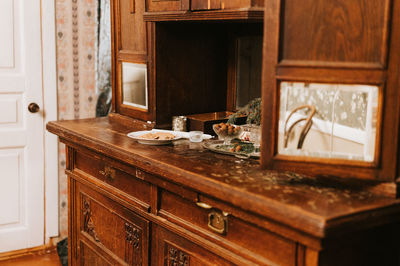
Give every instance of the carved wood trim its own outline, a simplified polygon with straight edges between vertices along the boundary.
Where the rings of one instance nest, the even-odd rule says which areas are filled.
[[[143,261],[141,249],[142,245],[143,234],[141,229],[127,222],[125,224],[125,261],[129,263],[131,265],[143,265]]]
[[[68,236],[69,240],[68,240],[72,248],[69,248],[68,251],[69,260],[72,260],[72,258],[77,259],[77,247],[76,238],[77,240],[76,233],[76,220],[77,212],[74,210],[77,210],[76,205],[75,195],[76,191],[76,184],[75,180],[71,177],[69,175],[68,180]]]
[[[86,199],[83,199],[82,205],[83,221],[83,231],[87,233],[97,242],[101,242],[99,238],[95,229],[95,226],[93,222],[92,216],[91,205],[90,201]]]
[[[66,149],[65,147],[66,153],[66,169],[71,170],[73,170],[75,167],[76,152],[75,149],[67,145],[66,144]]]
[[[190,257],[188,254],[181,250],[167,243],[166,242],[166,247],[168,255],[168,261],[167,265],[170,266],[189,266],[190,264]]]

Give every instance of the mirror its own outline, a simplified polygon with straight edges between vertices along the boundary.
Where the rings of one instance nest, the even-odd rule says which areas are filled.
[[[147,68],[146,64],[142,64],[122,62],[122,90],[123,104],[147,110],[148,109],[147,80]]]
[[[252,100],[261,96],[261,85],[262,53],[262,47],[263,43],[261,34],[256,36],[249,36],[241,37],[237,38],[236,42],[237,50],[237,70],[236,93],[236,109],[243,107]]]
[[[278,154],[319,158],[332,158],[372,162],[375,158],[376,132],[378,117],[378,98],[379,88],[375,86],[359,85],[328,84],[293,82],[281,82],[280,88],[279,132],[278,139]]]

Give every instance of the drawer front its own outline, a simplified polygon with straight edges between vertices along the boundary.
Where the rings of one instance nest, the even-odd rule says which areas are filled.
[[[75,167],[76,168],[98,179],[104,183],[109,185],[125,193],[134,198],[134,201],[138,202],[141,207],[147,212],[150,204],[151,192],[151,185],[147,182],[142,180],[146,174],[142,171],[133,167],[129,168],[129,174],[119,169],[113,163],[103,159],[95,157],[85,153],[77,152]]]
[[[175,265],[190,266],[221,265],[231,265],[233,264],[186,239],[183,238],[159,226],[154,226],[154,239],[152,251],[156,253],[155,258],[157,262],[156,265],[166,265],[171,266]]]
[[[189,4],[189,0],[148,0],[147,3],[147,11],[152,12],[177,11],[186,10],[188,10]]]
[[[212,10],[221,9],[221,1],[223,0],[191,0],[191,9],[192,11],[201,10]]]
[[[220,238],[220,244],[224,246],[228,249],[236,249],[235,252],[243,254],[251,254],[256,261],[260,261],[256,257],[260,256],[271,262],[281,265],[294,265],[296,254],[296,243],[269,231],[254,225],[230,214],[226,213],[222,210],[214,208],[205,204],[199,204],[200,207],[194,202],[184,198],[176,194],[166,191],[162,191],[161,195],[159,215],[190,230],[199,230],[205,231],[215,239],[216,236]]]
[[[221,0],[223,9],[243,9],[257,7],[263,7],[264,5],[264,1],[262,0]]]
[[[78,244],[78,257],[83,265],[98,265],[95,263],[106,264],[119,264],[123,265],[127,263],[130,265],[148,265],[149,239],[149,223],[148,221],[103,195],[96,192],[84,185],[77,183],[75,207],[76,209],[76,224]]]

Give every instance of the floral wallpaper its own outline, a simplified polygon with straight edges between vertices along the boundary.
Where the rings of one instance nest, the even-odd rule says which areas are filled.
[[[56,0],[56,25],[57,47],[58,101],[58,120],[70,119],[89,118],[95,116],[96,102],[97,98],[96,89],[96,66],[98,30],[98,0]],[[67,179],[64,172],[66,160],[65,159],[65,146],[59,143],[59,177],[60,231],[60,238],[66,237],[68,233],[67,204]]]

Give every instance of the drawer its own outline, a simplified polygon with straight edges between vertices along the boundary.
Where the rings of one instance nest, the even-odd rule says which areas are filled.
[[[250,256],[256,261],[260,263],[272,262],[281,265],[294,265],[296,256],[296,243],[286,238],[280,236],[263,228],[261,228],[241,218],[224,212],[224,210],[214,208],[206,204],[200,204],[171,192],[163,190],[161,194],[159,215],[170,221],[195,232],[204,232],[205,236],[214,239],[218,239],[220,245],[228,249],[235,249],[235,252],[244,256]],[[259,260],[260,255],[263,259]]]
[[[148,174],[137,168],[124,166],[123,167],[116,163],[105,159],[96,155],[89,154],[82,152],[76,152],[75,168],[74,171],[77,169],[98,179],[102,183],[95,184],[115,194],[124,195],[132,200],[134,204],[136,203],[146,211],[149,211],[151,192],[151,184],[143,180]],[[122,167],[126,171],[121,171]],[[116,194],[115,189],[119,190]]]
[[[152,12],[156,12],[175,11],[188,10],[189,6],[189,0],[148,0],[147,3],[147,11]]]
[[[78,182],[76,192],[75,210],[78,247],[78,256],[81,260],[81,265],[97,265],[100,259],[101,264],[122,265],[148,265],[149,247],[149,222],[135,213],[101,194]]]
[[[156,265],[188,265],[192,266],[221,265],[233,265],[233,263],[229,262],[206,249],[159,226],[154,226],[152,252],[155,252],[154,257],[156,261]],[[238,264],[242,266],[247,264]]]
[[[221,1],[223,0],[191,0],[191,9],[192,11],[201,10],[214,10],[221,9]]]

